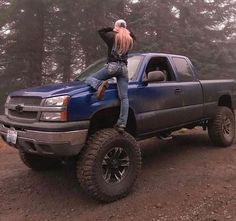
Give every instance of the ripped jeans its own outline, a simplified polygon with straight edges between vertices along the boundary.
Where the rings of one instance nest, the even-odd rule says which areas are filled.
[[[85,83],[89,85],[96,90],[98,89],[98,88],[104,79],[105,80],[109,79],[113,77],[116,77],[117,81],[118,94],[120,101],[120,114],[117,123],[117,125],[126,127],[128,116],[129,110],[128,89],[128,73],[127,66],[125,63],[117,62],[111,62],[107,64],[106,63],[105,68],[104,68],[86,79]]]

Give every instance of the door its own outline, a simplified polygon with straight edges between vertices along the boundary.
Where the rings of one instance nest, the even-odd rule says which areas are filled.
[[[151,71],[157,70],[161,71],[167,75],[166,80],[167,81],[161,82],[148,83],[147,85],[143,84],[137,87],[130,90],[132,94],[130,102],[131,105],[135,106],[136,114],[138,125],[137,125],[139,133],[147,133],[164,129],[179,125],[183,120],[184,115],[183,108],[183,103],[182,94],[179,85],[174,76],[173,71],[166,57],[154,57],[156,58],[151,58],[149,62],[145,71],[144,76],[148,74]]]
[[[190,61],[183,57],[172,57],[172,59],[178,75],[179,87],[181,91],[183,98],[183,107],[185,114],[183,119],[185,123],[197,121],[203,118],[203,95],[202,88],[200,82],[196,78],[192,68],[191,67]]]

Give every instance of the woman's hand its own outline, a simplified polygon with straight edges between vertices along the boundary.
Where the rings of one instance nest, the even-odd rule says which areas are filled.
[[[118,27],[114,27],[113,31],[118,33],[120,28]]]

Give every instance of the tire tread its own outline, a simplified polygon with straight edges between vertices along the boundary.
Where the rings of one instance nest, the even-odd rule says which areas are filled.
[[[224,138],[222,134],[222,124],[221,126],[222,119],[225,114],[232,114],[234,119],[234,116],[231,110],[227,107],[221,106],[223,107],[218,107],[217,112],[215,117],[209,124],[208,129],[208,133],[211,140],[214,145],[222,147],[227,147],[231,145],[233,141],[234,135],[233,137],[231,141],[232,142],[227,142]],[[233,122],[231,123],[235,124],[235,122],[233,119]]]
[[[117,200],[126,196],[130,191],[136,179],[141,167],[141,153],[136,141],[132,136],[125,132],[121,135],[130,142],[135,144],[135,153],[138,159],[137,167],[135,172],[136,174],[135,178],[130,186],[131,187],[124,192],[114,196],[109,196],[104,193],[99,187],[95,180],[95,176],[94,163],[99,152],[102,148],[102,146],[110,142],[114,137],[121,136],[116,130],[112,128],[107,128],[109,129],[104,129],[99,131],[94,134],[88,139],[87,143],[80,156],[78,161],[77,168],[77,176],[80,184],[83,190],[94,199],[105,202],[111,202]]]

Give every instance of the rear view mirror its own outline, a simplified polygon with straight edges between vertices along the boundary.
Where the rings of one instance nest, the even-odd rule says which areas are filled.
[[[147,75],[147,79],[144,81],[147,83],[158,82],[165,81],[165,76],[163,72],[161,71],[151,71],[153,72],[149,72]]]

